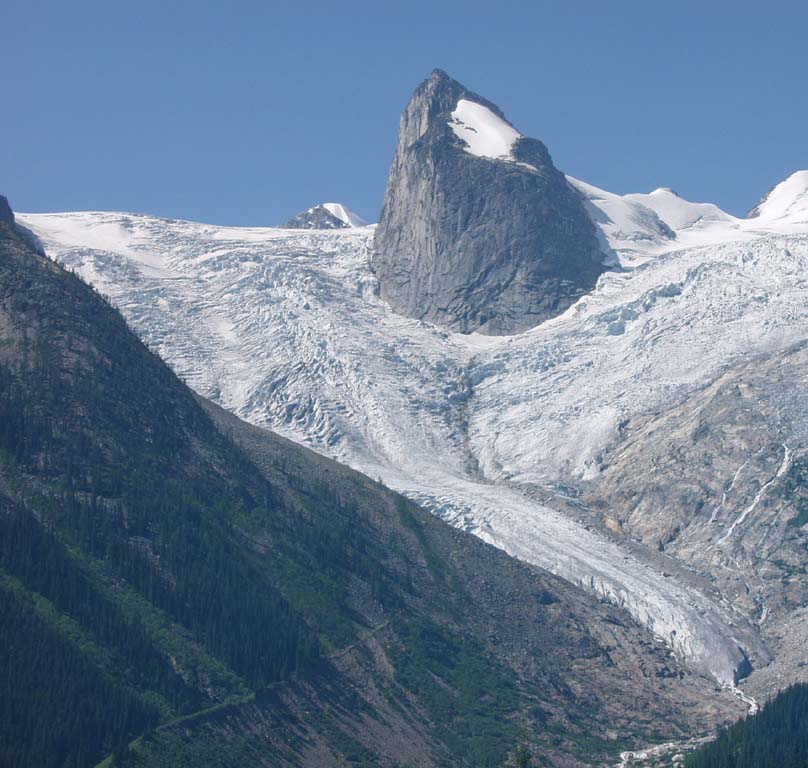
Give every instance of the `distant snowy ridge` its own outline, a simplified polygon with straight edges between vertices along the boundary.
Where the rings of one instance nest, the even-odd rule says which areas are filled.
[[[646,194],[634,193],[620,196],[569,176],[566,178],[586,201],[591,216],[602,232],[605,245],[621,258],[621,263],[630,265],[674,248],[709,246],[727,242],[748,240],[768,234],[799,234],[804,232],[808,223],[808,171],[798,171],[774,187],[747,218],[737,218],[710,203],[693,203],[682,198],[671,189],[662,187]]]
[[[808,169],[793,174],[772,189],[749,214],[748,219],[768,222],[772,226],[779,224],[803,224],[808,223]]]
[[[683,199],[675,192],[668,188],[658,188],[648,194],[631,194],[624,196],[625,200],[638,203],[654,211],[665,224],[675,231],[683,230],[697,225],[704,226],[713,223],[730,223],[736,220],[712,203],[694,203]]]
[[[338,203],[323,203],[322,206],[331,214],[351,227],[363,227],[368,225],[368,222],[348,207]]]

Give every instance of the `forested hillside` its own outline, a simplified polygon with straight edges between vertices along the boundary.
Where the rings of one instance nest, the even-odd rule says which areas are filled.
[[[119,765],[164,766],[499,765],[516,744],[525,742],[551,763],[596,764],[627,746],[686,734],[735,714],[736,704],[680,670],[665,650],[618,611],[447,526],[378,484],[200,402],[129,330],[119,314],[92,289],[41,255],[6,221],[0,223],[0,691],[0,766],[90,766],[107,759]]]
[[[687,768],[803,768],[808,765],[808,684],[799,684],[786,689],[764,706],[758,714],[722,730],[715,740],[697,752],[689,756],[686,762]]]

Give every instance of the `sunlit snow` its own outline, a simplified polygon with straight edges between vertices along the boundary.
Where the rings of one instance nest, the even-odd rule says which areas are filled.
[[[776,186],[757,207],[755,220],[766,223],[772,226],[780,226],[784,224],[799,225],[808,223],[808,171],[798,171]]]
[[[339,203],[324,203],[323,206],[328,212],[351,227],[364,227],[369,223],[349,208]]]
[[[452,119],[449,124],[456,135],[468,145],[467,151],[474,155],[487,158],[513,160],[512,149],[513,143],[522,136],[516,129],[485,106],[469,100],[460,99],[451,115]]]

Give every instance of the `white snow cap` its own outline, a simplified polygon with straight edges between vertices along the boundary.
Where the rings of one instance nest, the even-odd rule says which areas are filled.
[[[325,203],[321,205],[331,214],[351,227],[363,227],[369,223],[349,208],[339,203]]]
[[[475,156],[514,161],[512,150],[513,143],[522,136],[514,127],[483,105],[466,99],[460,99],[451,115],[452,119],[449,124],[455,134],[467,144],[467,151]]]
[[[751,218],[767,222],[782,221],[791,223],[808,222],[808,170],[802,170],[794,173],[774,187],[763,199],[750,215]]]
[[[697,225],[702,227],[713,222],[730,222],[734,218],[712,203],[694,203],[681,198],[675,191],[666,187],[660,187],[648,194],[633,194],[625,195],[623,199],[640,204],[654,211],[668,226],[677,231]]]
[[[621,263],[635,265],[672,247],[672,241],[679,248],[693,248],[740,240],[749,240],[768,234],[804,234],[808,223],[808,169],[794,173],[772,189],[746,218],[737,218],[710,203],[694,203],[682,198],[670,188],[660,187],[649,193],[620,195],[613,194],[569,176],[567,180],[582,196],[591,218],[600,231],[607,246],[620,254]]]
[[[610,247],[619,248],[629,248],[640,247],[641,243],[667,243],[676,237],[668,225],[664,223],[656,211],[638,201],[603,190],[568,175],[567,180],[583,197],[590,216],[603,233]]]

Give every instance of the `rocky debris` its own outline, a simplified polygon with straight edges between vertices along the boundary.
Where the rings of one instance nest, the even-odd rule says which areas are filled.
[[[718,692],[711,681],[687,671],[663,643],[642,630],[619,609],[541,570],[513,559],[500,550],[428,516],[420,516],[420,537],[433,543],[436,552],[449,553],[447,564],[462,587],[469,609],[463,621],[468,638],[481,638],[492,658],[505,660],[521,679],[546,690],[574,692],[577,702],[603,711],[610,730],[632,735],[645,725],[653,726],[655,738],[685,738],[742,713],[744,707],[727,691]],[[388,502],[383,493],[366,478],[260,428],[248,425],[210,402],[199,399],[220,429],[232,438],[265,473],[270,483],[277,480],[278,465],[298,476],[304,466],[328,483],[342,499],[368,515],[377,533],[379,547],[388,547],[391,540],[404,546],[408,538],[396,516],[384,513]],[[365,617],[366,625],[379,627],[363,635],[364,641],[338,657],[340,668],[359,672],[364,680],[379,678],[379,671],[359,670],[356,664],[390,666],[383,654],[393,641],[383,615],[367,614],[369,596],[358,596],[354,610]],[[567,716],[552,694],[545,697],[540,705],[547,718],[562,723]],[[427,562],[419,569],[401,570],[402,578],[433,580]],[[362,652],[366,641],[382,643],[371,656]],[[589,725],[590,733],[602,727]]]
[[[398,312],[459,331],[501,335],[524,331],[562,312],[593,286],[604,269],[594,227],[579,195],[556,168],[543,142],[520,135],[497,107],[437,69],[415,91],[401,118],[397,148],[390,172],[384,206],[375,238],[372,266],[379,279],[382,297]]]

